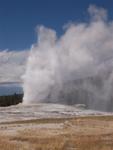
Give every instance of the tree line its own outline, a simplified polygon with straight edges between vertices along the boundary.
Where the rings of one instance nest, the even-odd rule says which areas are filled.
[[[14,93],[16,94],[10,95],[0,96],[0,106],[5,106],[3,107],[7,106],[14,105],[21,103],[23,98],[23,94],[18,94]]]

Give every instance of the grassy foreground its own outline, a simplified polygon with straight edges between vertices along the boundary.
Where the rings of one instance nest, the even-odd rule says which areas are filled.
[[[85,117],[65,118],[43,119],[20,121],[2,123],[0,125],[0,150],[113,150],[113,116],[94,116],[90,117]]]

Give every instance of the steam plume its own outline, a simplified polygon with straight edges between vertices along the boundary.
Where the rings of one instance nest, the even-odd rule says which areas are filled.
[[[90,15],[90,19],[89,23],[86,22],[69,24],[66,28],[64,33],[59,39],[56,35],[56,32],[52,29],[47,28],[43,26],[38,26],[38,42],[32,46],[29,56],[27,64],[26,71],[23,77],[24,81],[23,87],[24,91],[23,103],[34,103],[43,102],[50,101],[48,102],[73,103],[86,103],[93,108],[107,109],[108,103],[110,104],[112,95],[113,83],[113,74],[112,70],[113,64],[113,22],[108,20],[107,15],[107,11],[103,8],[98,8],[93,5],[89,5],[88,11]]]

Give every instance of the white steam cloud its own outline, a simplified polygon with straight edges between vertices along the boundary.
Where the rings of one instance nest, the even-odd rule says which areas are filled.
[[[80,103],[75,99],[77,98],[76,93],[79,89],[79,96],[82,100],[82,95],[83,91],[88,92],[89,101],[95,108],[98,104],[100,105],[104,104],[101,109],[105,109],[108,99],[110,100],[111,93],[113,82],[113,25],[113,21],[109,21],[107,18],[107,11],[103,8],[98,8],[92,4],[88,9],[90,17],[90,22],[74,23],[67,26],[64,34],[59,39],[56,35],[56,32],[52,29],[47,28],[43,26],[38,27],[38,42],[32,46],[28,60],[27,65],[26,71],[23,77],[24,82],[23,86],[24,92],[24,96],[23,103],[35,103],[48,101],[53,102],[58,102],[62,103],[65,102],[65,96],[68,92],[68,103],[71,101],[71,97],[75,103]],[[83,104],[86,99],[84,101],[80,100]],[[75,97],[72,97],[73,94],[74,92]],[[72,95],[69,98],[69,94]]]

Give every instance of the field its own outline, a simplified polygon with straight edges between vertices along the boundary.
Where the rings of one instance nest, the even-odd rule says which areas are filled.
[[[104,115],[100,114],[102,115],[88,115],[82,116],[84,115],[68,116],[67,115],[60,117],[58,116],[54,117],[52,116],[44,118],[44,117],[29,119],[24,119],[17,120],[17,118],[11,121],[1,121],[0,124],[0,150],[113,150],[113,115]],[[54,114],[55,112],[54,111],[52,110]]]

